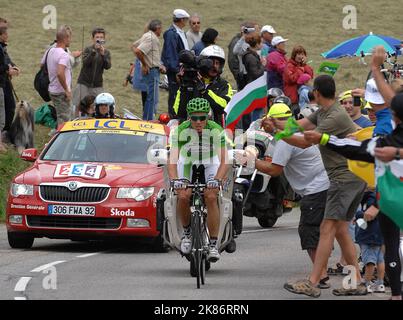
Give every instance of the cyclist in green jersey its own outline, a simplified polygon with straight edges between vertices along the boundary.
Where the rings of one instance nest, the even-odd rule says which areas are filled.
[[[210,237],[210,245],[208,259],[211,263],[219,260],[220,256],[217,241],[219,230],[220,218],[220,214],[217,200],[220,186],[229,169],[229,165],[226,163],[227,153],[225,134],[224,129],[213,121],[208,120],[208,114],[210,110],[210,104],[205,98],[194,98],[188,102],[187,106],[188,120],[179,125],[171,135],[171,147],[168,168],[168,175],[178,196],[177,211],[184,230],[181,243],[181,251],[185,255],[190,253],[192,241],[190,223],[190,202],[192,190],[186,186],[192,181],[193,172],[197,169],[199,170],[204,169],[204,175],[205,181],[199,181],[199,183],[206,183],[207,187],[204,192],[204,197],[208,212],[207,221]]]

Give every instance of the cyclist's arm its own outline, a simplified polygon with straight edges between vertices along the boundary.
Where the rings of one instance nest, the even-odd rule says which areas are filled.
[[[223,180],[227,175],[230,165],[226,163],[226,161],[228,153],[227,149],[225,147],[221,147],[223,148],[220,148],[220,157],[219,155],[220,161],[220,165],[217,171],[217,173],[215,177],[215,179],[219,180]]]

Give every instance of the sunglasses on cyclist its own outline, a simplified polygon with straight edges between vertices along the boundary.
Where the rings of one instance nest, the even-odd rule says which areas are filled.
[[[207,119],[207,115],[197,116],[193,115],[191,116],[190,117],[191,121],[197,122],[198,121],[205,121]]]

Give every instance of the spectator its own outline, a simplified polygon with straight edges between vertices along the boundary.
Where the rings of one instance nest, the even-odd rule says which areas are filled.
[[[309,104],[305,105],[305,106],[301,111],[299,117],[300,118],[305,118],[316,112],[319,108],[316,101],[315,97],[312,91],[309,91],[308,94]]]
[[[190,29],[186,34],[187,39],[189,47],[190,48],[192,48],[197,42],[201,41],[202,35],[204,34],[200,31],[201,29],[201,20],[198,14],[194,14],[190,17],[189,22]]]
[[[203,49],[211,45],[216,44],[216,43],[218,36],[218,31],[212,28],[207,28],[201,38],[201,40],[196,43],[192,48],[192,49],[195,53],[196,56],[199,56]]]
[[[8,23],[6,19],[0,18],[0,26],[7,27],[7,32],[2,37],[7,37],[6,41],[0,40],[0,47],[1,45],[4,53],[6,65],[11,67],[8,72],[8,76],[6,77],[6,81],[4,89],[5,118],[5,122],[3,130],[5,131],[9,131],[11,127],[12,122],[14,118],[15,108],[16,108],[15,99],[13,91],[12,78],[14,76],[18,76],[21,72],[20,68],[16,66],[16,65],[11,59],[9,55],[7,49],[8,41]]]
[[[330,186],[328,192],[324,219],[320,228],[320,238],[313,269],[309,278],[295,282],[289,282],[284,285],[285,289],[293,293],[304,294],[314,297],[320,296],[320,290],[316,287],[319,282],[323,271],[326,267],[333,247],[334,239],[337,238],[348,264],[354,266],[356,271],[357,287],[349,289],[343,288],[333,290],[333,295],[363,295],[367,294],[366,286],[361,283],[361,276],[359,270],[355,247],[348,230],[349,223],[355,214],[366,186],[364,182],[348,170],[347,161],[344,157],[339,155],[320,146],[321,156],[330,181]],[[327,75],[321,75],[315,79],[313,92],[320,109],[308,117],[297,121],[304,129],[315,130],[314,132],[324,132],[330,130],[333,135],[343,138],[356,131],[355,125],[347,114],[336,102],[336,86],[333,78]],[[294,135],[292,137],[283,139],[288,143],[301,148],[306,148],[312,146],[312,142],[302,137]],[[284,129],[284,122],[275,121],[276,127]]]
[[[66,52],[68,53],[70,57],[70,61],[72,68],[73,69],[77,67],[81,62],[81,56],[82,52],[77,50],[78,51],[70,51],[70,49],[68,48],[66,48]],[[64,25],[65,28],[71,33],[72,33],[72,29],[70,26],[66,25]],[[58,41],[54,40],[50,47],[56,47],[57,43],[57,42]]]
[[[266,69],[267,71],[267,85],[268,89],[273,88],[278,88],[284,91],[283,74],[287,64],[287,61],[285,47],[285,43],[289,39],[285,39],[280,36],[275,36],[272,41],[272,45],[276,49],[270,53],[267,57]]]
[[[305,49],[301,46],[297,46],[293,48],[290,60],[288,60],[283,76],[284,86],[284,91],[285,95],[291,99],[292,105],[292,110],[294,115],[298,115],[300,110],[302,110],[305,104],[309,103],[308,93],[312,89],[306,85],[313,77],[313,70],[307,63],[307,54]],[[302,99],[303,95],[306,98]],[[301,96],[298,94],[301,93]]]
[[[320,232],[320,225],[323,219],[326,203],[326,197],[329,186],[329,180],[323,164],[319,150],[315,145],[305,149],[292,146],[284,141],[279,140],[274,147],[273,158],[271,162],[264,160],[253,159],[256,169],[273,177],[279,177],[283,172],[294,191],[302,196],[301,203],[301,215],[298,229],[302,250],[306,250],[313,263],[315,261]],[[282,103],[274,103],[267,116],[281,120],[285,120],[292,116],[292,112],[288,106]],[[329,288],[327,281],[329,280],[324,267],[319,283],[320,288]],[[265,122],[264,130],[270,134],[274,134],[275,130],[271,123]]]
[[[256,32],[247,38],[246,42],[249,46],[247,50],[242,57],[242,62],[244,65],[247,73],[246,78],[246,83],[248,84],[261,77],[264,73],[264,67],[262,63],[262,60],[258,53],[262,47],[261,42],[261,36]],[[244,128],[249,128],[251,121],[255,121],[262,117],[263,108],[260,108],[253,111],[252,114],[245,115],[242,120]],[[249,124],[248,121],[245,120],[249,120]],[[248,117],[248,119],[245,118]]]
[[[179,71],[179,54],[183,49],[189,50],[189,48],[186,36],[183,30],[190,16],[185,10],[177,9],[173,13],[173,25],[163,34],[164,42],[161,59],[166,71],[168,79],[169,94],[168,97],[168,112],[171,118],[175,118],[175,114],[173,107],[175,100],[176,94],[179,88],[176,76]]]
[[[376,114],[371,105],[367,102],[364,108],[367,112],[369,120],[371,121],[372,125],[375,125],[376,123]]]
[[[137,46],[133,46],[133,50],[136,56],[141,63],[142,82],[146,85],[147,93],[145,104],[143,110],[143,120],[154,120],[154,116],[157,112],[157,108],[159,96],[159,88],[160,70],[165,72],[165,68],[160,63],[161,52],[159,38],[162,32],[162,24],[160,20],[152,20],[148,26],[149,31],[145,33],[137,43]]]
[[[80,101],[79,109],[80,113],[80,119],[93,118],[95,113],[95,96],[89,95],[85,97]]]
[[[366,117],[362,115],[361,110],[361,105],[359,106],[354,106],[353,99],[352,91],[351,90],[347,90],[340,95],[339,100],[340,103],[342,107],[344,107],[346,111],[349,115],[355,124],[361,128],[365,128],[368,127],[373,126],[372,122]],[[361,104],[363,103],[363,102],[360,98]]]
[[[241,25],[241,35],[238,41],[233,45],[232,53],[237,56],[237,58],[239,65],[236,81],[238,87],[238,91],[242,90],[246,85],[247,81],[246,76],[246,70],[244,65],[242,61],[242,57],[244,53],[245,53],[249,46],[246,42],[247,37],[248,37],[259,29],[259,26],[254,22],[247,22]]]
[[[355,229],[356,234],[355,238],[360,247],[362,261],[365,267],[365,271],[364,278],[366,282],[367,290],[369,293],[376,292],[385,292],[384,280],[385,268],[384,256],[382,251],[383,240],[378,220],[376,217],[374,220],[367,222],[367,226],[361,229],[357,223]],[[367,193],[363,200],[364,205],[362,210],[357,211],[356,219],[364,219],[364,212],[376,202],[376,197],[375,193]],[[377,280],[374,282],[372,281],[375,273],[375,266],[377,269]]]
[[[111,55],[109,50],[107,50],[105,46],[106,42],[105,38],[106,32],[104,28],[95,28],[92,32],[92,45],[85,48],[83,53],[82,62],[82,67],[77,81],[77,85],[74,91],[73,103],[76,107],[85,96],[90,95],[96,96],[104,91],[103,86],[103,76],[104,70],[107,70],[111,68]]]
[[[275,29],[271,26],[270,25],[266,25],[262,27],[261,31],[261,35],[263,39],[263,44],[261,57],[265,57],[273,51],[275,50],[275,49],[272,44],[272,42],[273,38],[276,33]]]
[[[10,69],[10,66],[6,62],[5,54],[2,45],[0,44],[0,152],[5,152],[6,148],[2,142],[2,136],[1,132],[4,128],[5,124],[5,109],[4,90],[9,73],[16,73],[17,71]],[[7,41],[8,37],[7,27],[3,26],[4,27],[0,27],[0,42],[4,43]]]
[[[71,91],[71,64],[69,56],[65,49],[70,46],[72,34],[64,27],[60,27],[56,35],[57,44],[55,48],[49,48],[43,56],[41,63],[43,66],[47,55],[47,66],[50,80],[49,89],[49,93],[57,114],[57,121],[58,125],[70,120],[71,114],[71,100],[72,96]]]

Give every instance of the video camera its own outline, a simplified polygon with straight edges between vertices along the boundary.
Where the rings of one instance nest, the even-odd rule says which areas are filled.
[[[254,28],[244,27],[242,30],[243,33],[246,34],[252,33],[256,31],[256,29]]]
[[[213,67],[213,60],[203,56],[196,57],[193,51],[187,50],[182,50],[179,55],[179,62],[183,64],[184,73],[181,79],[181,86],[188,91],[196,91],[194,90],[202,91],[205,87],[203,82],[199,78],[199,73],[203,76],[207,75],[209,70]]]

